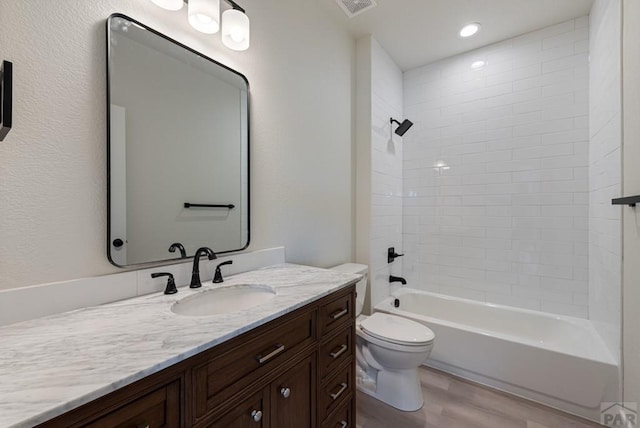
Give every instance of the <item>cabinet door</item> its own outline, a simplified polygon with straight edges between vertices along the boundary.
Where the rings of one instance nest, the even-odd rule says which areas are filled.
[[[315,385],[316,359],[315,353],[293,367],[271,383],[271,421],[274,428],[311,428],[316,426],[316,389]]]
[[[263,390],[238,404],[232,410],[213,422],[206,425],[209,428],[269,428],[270,424],[269,399],[269,388],[264,388]]]

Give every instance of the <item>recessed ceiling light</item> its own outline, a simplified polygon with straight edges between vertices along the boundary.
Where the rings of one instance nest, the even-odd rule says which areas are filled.
[[[463,38],[469,37],[474,35],[480,30],[481,26],[479,23],[472,23],[465,25],[459,32],[459,36]]]
[[[476,61],[471,64],[471,68],[475,70],[481,68],[486,65],[486,62],[482,60],[477,60],[479,61]]]

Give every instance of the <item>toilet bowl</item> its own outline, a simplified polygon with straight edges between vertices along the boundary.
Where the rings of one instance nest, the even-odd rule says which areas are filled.
[[[403,411],[414,411],[420,409],[424,403],[421,389],[418,368],[429,356],[434,343],[435,335],[429,328],[412,320],[391,314],[377,313],[367,316],[361,314],[367,287],[367,265],[351,264],[339,265],[333,269],[341,271],[366,275],[356,284],[356,331],[357,389]]]

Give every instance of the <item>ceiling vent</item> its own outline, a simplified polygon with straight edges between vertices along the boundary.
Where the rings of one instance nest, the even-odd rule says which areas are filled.
[[[337,4],[342,8],[349,18],[352,18],[357,15],[377,5],[375,0],[336,0]]]

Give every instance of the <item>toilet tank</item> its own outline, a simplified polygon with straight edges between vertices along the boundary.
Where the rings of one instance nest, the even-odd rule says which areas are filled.
[[[330,268],[333,270],[339,271],[344,273],[359,274],[363,275],[362,279],[356,283],[356,316],[360,315],[362,311],[364,304],[366,294],[367,286],[367,280],[368,266],[363,264],[350,263],[346,263]]]

